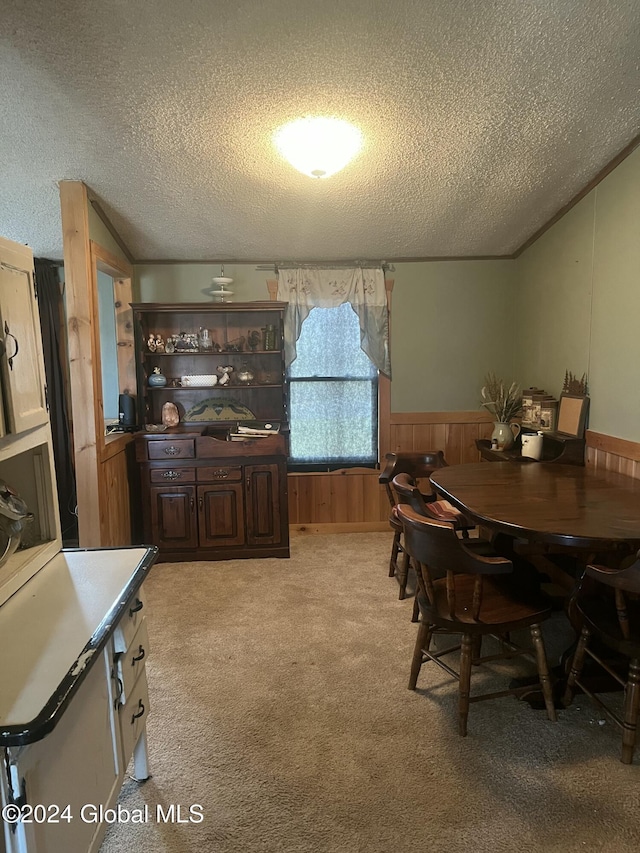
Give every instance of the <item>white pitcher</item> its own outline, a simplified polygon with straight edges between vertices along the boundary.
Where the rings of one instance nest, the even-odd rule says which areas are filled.
[[[535,434],[523,434],[521,437],[522,451],[522,455],[539,461],[542,457],[543,449],[543,432],[540,431]]]

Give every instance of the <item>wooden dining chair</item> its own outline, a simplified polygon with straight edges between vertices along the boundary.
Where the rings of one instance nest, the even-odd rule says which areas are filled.
[[[411,452],[391,452],[386,454],[386,465],[379,477],[379,483],[384,486],[390,506],[389,524],[394,534],[392,542],[389,564],[389,577],[397,577],[400,584],[399,599],[405,598],[406,579],[403,587],[402,582],[406,559],[403,553],[401,542],[402,536],[402,527],[397,518],[395,511],[396,499],[391,487],[392,480],[397,474],[408,473],[414,478],[428,478],[434,471],[447,465],[442,451],[426,451],[421,453]]]
[[[511,561],[491,553],[490,544],[481,539],[463,540],[457,536],[453,524],[422,516],[409,506],[400,504],[397,508],[397,515],[403,527],[405,549],[414,563],[418,573],[420,621],[410,674],[409,689],[415,690],[422,665],[430,660],[459,681],[458,714],[460,735],[466,736],[470,703],[510,695],[518,696],[536,689],[541,689],[549,720],[556,720],[551,681],[540,624],[551,615],[551,603],[541,594],[523,593],[518,586]],[[540,685],[512,688],[502,691],[470,696],[471,665],[519,655],[530,656],[536,663]],[[430,648],[435,634],[460,635],[460,642],[437,651]],[[523,648],[510,641],[510,632],[529,627],[533,648]],[[479,644],[487,634],[500,642],[501,652],[483,657],[479,653]],[[459,673],[441,658],[460,650]]]
[[[582,624],[581,633],[574,653],[562,704],[569,705],[577,688],[586,694],[622,732],[621,762],[627,764],[632,763],[637,736],[637,728],[640,709],[640,558],[630,566],[619,571],[599,565],[588,565],[572,604]],[[582,676],[585,660],[587,656],[605,670],[612,679],[624,688],[624,702],[621,716],[588,686]],[[592,639],[600,641],[601,645],[628,660],[626,678],[613,668],[612,661],[603,660],[602,652],[591,649]]]
[[[393,478],[400,474],[408,474],[416,485],[420,482],[424,504],[433,504],[429,512],[435,516],[438,510],[446,511],[445,503],[450,507],[448,502],[439,501],[427,480],[434,471],[448,466],[442,451],[437,451],[409,452],[392,452],[386,454],[386,465],[379,477],[379,481],[385,488],[391,509],[389,523],[394,533],[389,564],[389,577],[396,577],[399,584],[399,599],[405,599],[408,571],[408,560],[402,548],[402,527],[398,522],[395,510],[396,498],[392,488]],[[460,514],[459,521],[460,528],[467,535],[474,525]],[[426,481],[426,490],[424,485],[419,481]]]
[[[435,494],[425,496],[418,487],[413,477],[406,473],[400,473],[393,478],[391,486],[395,501],[393,513],[397,519],[397,505],[406,505],[422,516],[433,517],[452,522],[455,528],[460,531],[463,537],[468,536],[469,527],[466,518],[448,502],[436,500]],[[410,566],[409,556],[403,548],[398,563],[398,580],[400,587],[399,598],[404,598],[406,591]],[[415,594],[412,621],[417,622],[419,617],[418,598]]]

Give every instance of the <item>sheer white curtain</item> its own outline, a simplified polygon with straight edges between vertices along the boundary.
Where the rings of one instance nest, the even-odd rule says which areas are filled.
[[[389,321],[383,269],[379,268],[360,268],[329,269],[296,267],[279,269],[278,280],[278,299],[289,304],[285,312],[285,360],[288,367],[296,358],[296,345],[304,321],[314,307],[332,308],[349,301],[359,318],[361,347],[379,371],[390,378],[391,372],[389,349]]]

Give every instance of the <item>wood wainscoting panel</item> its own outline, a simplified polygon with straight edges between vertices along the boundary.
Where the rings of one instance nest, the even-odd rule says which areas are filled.
[[[291,533],[338,532],[367,532],[388,530],[389,506],[385,491],[378,482],[379,470],[356,468],[329,472],[288,474],[289,512]],[[449,465],[480,461],[480,456],[475,444],[476,438],[489,438],[493,429],[493,421],[486,412],[468,412],[391,413],[390,424],[390,451],[402,452],[432,450],[443,450]]]
[[[617,472],[635,478],[640,478],[640,443],[586,430],[586,465],[595,469]]]
[[[344,530],[359,531],[388,530],[389,507],[385,492],[378,482],[378,470],[356,468],[306,474],[289,474],[289,518],[292,531],[305,532],[338,532]]]
[[[491,417],[486,411],[467,412],[395,413],[391,415],[391,451],[402,452],[429,450],[442,450],[448,463],[452,465],[475,462],[481,460],[475,442],[479,438],[489,438],[493,429],[493,422]]]

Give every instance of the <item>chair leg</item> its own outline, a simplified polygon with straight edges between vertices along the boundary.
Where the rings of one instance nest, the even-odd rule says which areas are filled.
[[[471,635],[465,634],[461,639],[460,671],[459,680],[459,734],[463,737],[467,735],[467,722],[469,709],[471,667],[473,651],[473,640]]]
[[[411,620],[413,623],[417,623],[419,621],[420,615],[418,599],[418,592],[416,589],[416,593],[414,599],[413,606],[413,610]]]
[[[531,626],[531,635],[536,654],[538,672],[548,717],[552,721],[557,721],[557,714],[555,708],[553,696],[553,692],[542,632],[538,623]]]
[[[406,593],[406,587],[407,585],[410,561],[409,555],[404,550],[398,562],[398,570],[397,577],[399,585],[399,592],[398,596],[399,600],[404,600]]]
[[[621,761],[626,764],[632,763],[636,740],[637,724],[640,707],[640,660],[633,658],[630,662],[627,684],[625,690],[625,695],[623,719],[623,740]]]
[[[561,701],[563,706],[567,707],[571,704],[573,697],[573,689],[577,681],[580,677],[584,663],[587,646],[591,635],[588,628],[584,625],[572,659],[571,666],[565,690]]]
[[[398,555],[400,548],[400,532],[396,531],[394,534],[389,565],[389,577],[394,577],[396,572]]]
[[[472,664],[476,666],[480,664],[481,651],[482,641],[482,635],[478,634],[473,637],[472,644]]]
[[[419,624],[412,662],[408,689],[415,690],[419,673],[423,662],[423,649],[428,650],[430,645],[432,630],[432,626],[422,620]]]

